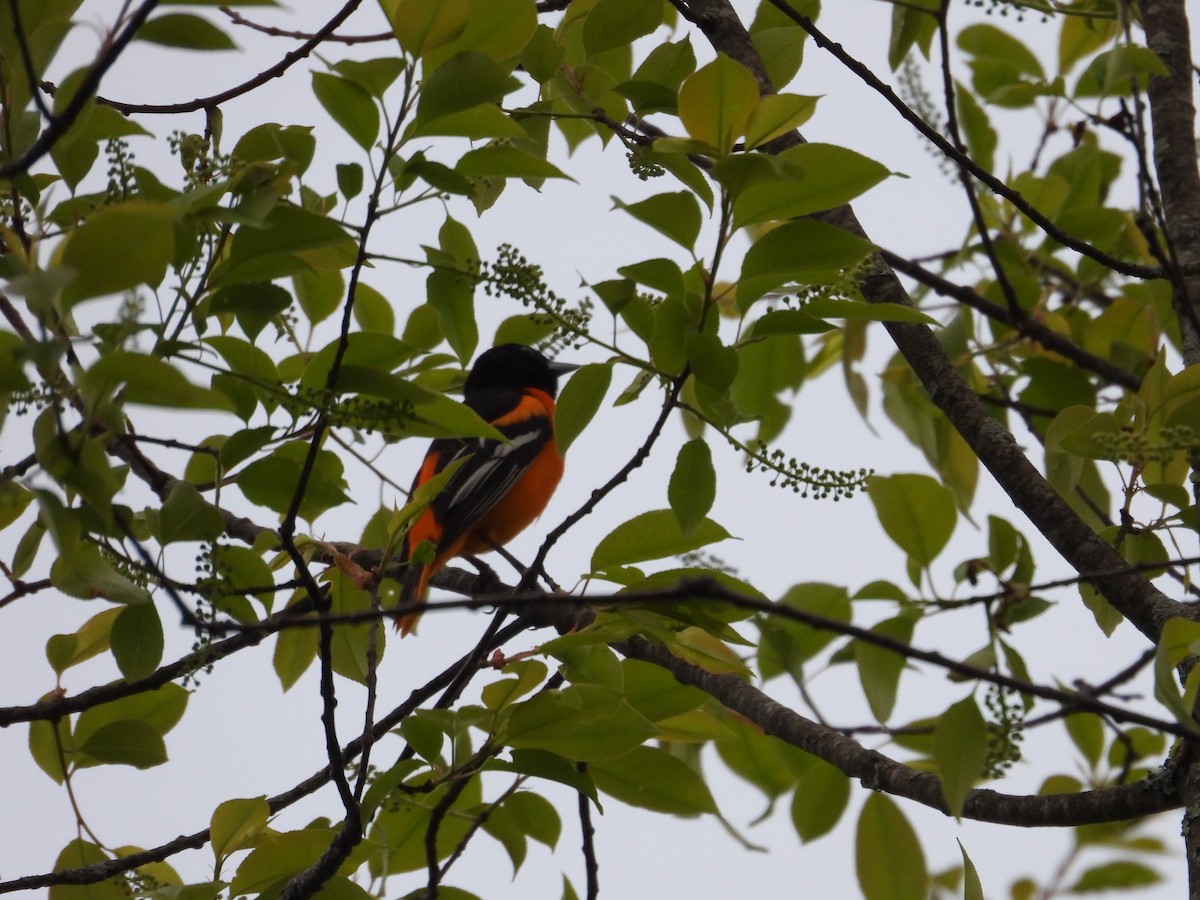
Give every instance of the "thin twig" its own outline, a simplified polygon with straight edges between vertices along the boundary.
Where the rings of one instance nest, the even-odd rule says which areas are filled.
[[[124,102],[98,97],[97,102],[110,106],[125,114],[141,113],[150,114],[175,114],[193,112],[218,106],[230,100],[241,96],[282,75],[294,64],[305,58],[346,20],[360,4],[362,0],[349,0],[342,8],[304,44],[287,54],[276,64],[243,83],[227,90],[210,96],[173,104],[144,104]],[[4,174],[0,169],[0,177]]]
[[[221,6],[220,11],[226,15],[233,24],[240,25],[269,36],[282,37],[311,41],[317,34],[283,29],[254,22],[228,6]],[[327,42],[351,45],[395,40],[395,34],[391,31],[366,35],[339,35],[331,32],[322,39]]]
[[[591,816],[591,801],[585,792],[579,791],[577,795],[579,817],[581,833],[581,848],[584,860],[586,877],[586,900],[597,900],[599,891],[599,870],[594,841],[595,833]],[[579,762],[576,767],[582,774],[587,772],[587,763]]]
[[[807,32],[818,46],[832,55],[896,109],[905,120],[949,158],[959,164],[992,191],[1010,202],[1055,241],[1088,257],[1117,272],[1142,279],[1155,279],[1165,277],[1166,273],[1162,269],[1128,262],[1112,256],[1062,230],[1031,204],[1020,194],[989,173],[968,157],[963,156],[942,136],[902,101],[889,86],[879,79],[870,68],[853,57],[816,27],[812,20],[798,12],[785,0],[767,0]]]

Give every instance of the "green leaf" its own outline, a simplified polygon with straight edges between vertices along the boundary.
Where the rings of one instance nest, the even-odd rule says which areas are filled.
[[[1177,721],[1195,730],[1196,725],[1191,713],[1200,680],[1200,667],[1194,667],[1190,670],[1182,697],[1176,676],[1176,666],[1185,659],[1200,652],[1200,623],[1179,617],[1168,620],[1163,627],[1158,643],[1155,660],[1155,697],[1175,715]]]
[[[130,682],[149,676],[161,665],[164,645],[164,637],[161,619],[155,606],[150,603],[125,606],[112,624],[110,640],[112,653],[125,679]]]
[[[668,499],[683,537],[689,538],[709,512],[715,499],[716,485],[716,473],[712,461],[711,450],[705,440],[698,438],[683,445],[678,455],[668,486]]]
[[[59,747],[68,748],[71,744],[71,732],[68,721],[60,720],[53,724],[47,721],[35,721],[30,723],[28,742],[30,754],[37,765],[57,784],[62,785],[65,781],[62,757],[59,752]],[[50,699],[49,695],[41,699]]]
[[[815,656],[835,639],[836,635],[833,631],[813,627],[779,617],[763,617],[757,622],[762,634],[758,662],[765,680],[787,671],[800,684],[804,679],[803,667],[805,662]],[[849,622],[852,618],[850,598],[844,586],[814,582],[797,584],[788,589],[779,602],[783,605],[840,622]]]
[[[352,199],[361,193],[363,186],[363,169],[359,163],[336,164],[336,176],[339,190],[347,200]]]
[[[739,356],[736,349],[725,345],[716,334],[689,332],[686,335],[686,350],[688,361],[695,379],[703,385],[720,395],[726,394],[737,375],[739,368]]]
[[[690,712],[705,704],[708,696],[695,687],[679,683],[666,669],[635,659],[623,659],[620,664],[623,676],[625,698],[636,710],[652,722],[658,722]]]
[[[417,123],[429,122],[484,104],[496,103],[509,93],[521,86],[519,81],[492,59],[479,53],[464,53],[453,57],[434,71],[425,81],[421,89],[416,118]]]
[[[771,801],[793,789],[797,782],[798,775],[803,773],[813,759],[798,749],[764,733],[760,728],[736,717],[728,717],[727,723],[734,733],[734,738],[716,741],[718,752],[722,760],[734,773],[759,789]]]
[[[564,454],[594,416],[603,402],[611,382],[612,366],[608,364],[592,364],[579,368],[565,384],[555,406],[554,429],[559,453]]]
[[[938,719],[934,734],[934,758],[937,764],[944,798],[952,815],[961,819],[965,799],[983,774],[988,754],[988,726],[972,697],[968,696],[948,708]]]
[[[1102,756],[1104,748],[1104,724],[1098,716],[1087,713],[1076,713],[1066,717],[1064,723],[1072,741],[1094,771]]]
[[[387,90],[405,70],[407,64],[404,59],[392,56],[366,60],[342,60],[333,64],[331,68],[339,74],[364,88],[372,96],[382,99]],[[445,7],[452,4],[444,3],[439,5]]]
[[[914,830],[895,802],[884,793],[870,793],[859,818],[856,836],[856,866],[859,884],[865,900],[924,900],[928,895],[928,876],[921,846]]]
[[[914,46],[918,46],[927,59],[933,36],[937,31],[937,19],[929,13],[938,11],[937,0],[917,0],[910,5],[897,5],[893,7],[892,18],[892,26],[888,54],[888,63],[893,72],[899,68]]]
[[[110,645],[110,635],[114,620],[126,609],[135,607],[115,607],[103,611],[91,617],[74,634],[57,634],[50,637],[47,642],[46,653],[48,661],[56,674],[60,675],[69,668],[108,650]]]
[[[493,341],[493,346],[499,346],[506,343],[515,343],[533,346],[550,337],[555,331],[554,319],[538,313],[511,315],[498,326]]]
[[[253,282],[245,284],[235,284],[220,288],[210,298],[208,310],[215,315],[232,313],[249,339],[253,341],[267,324],[292,305],[292,297],[283,287],[265,282]]]
[[[557,74],[565,56],[565,50],[556,35],[554,29],[544,24],[539,24],[530,41],[522,51],[521,59],[524,70],[539,84],[544,84]]]
[[[124,402],[176,408],[231,410],[230,401],[219,392],[193,384],[176,368],[158,357],[125,351],[115,351],[102,356],[83,376],[83,382],[99,396],[112,397],[121,388]]]
[[[250,502],[264,506],[282,515],[288,511],[298,488],[309,446],[305,441],[278,446],[269,456],[252,462],[238,474],[237,483],[242,492]],[[299,506],[300,517],[311,521],[330,508],[352,500],[345,492],[346,485],[343,475],[343,466],[339,457],[330,450],[319,450]]]
[[[583,46],[588,56],[631,44],[635,40],[654,31],[662,23],[664,3],[647,3],[642,0],[599,0],[591,9],[584,21],[582,31]]]
[[[265,796],[229,800],[220,804],[213,813],[210,824],[210,841],[215,856],[219,862],[230,854],[250,845],[256,837],[266,829],[270,810]]]
[[[263,223],[254,227],[243,225],[234,234],[227,260],[218,266],[213,279],[221,285],[249,282],[267,281],[312,270],[331,271],[350,267],[357,257],[357,244],[338,222],[326,216],[282,202],[274,207]]]
[[[1096,51],[1113,39],[1120,32],[1121,24],[1117,17],[1106,18],[1083,16],[1063,16],[1061,27],[1058,54],[1060,72],[1066,73],[1082,58]]]
[[[0,529],[6,528],[14,522],[25,510],[33,499],[33,493],[15,482],[9,481],[0,484]]]
[[[86,544],[76,552],[60,554],[52,564],[50,575],[53,585],[68,595],[88,599],[103,597],[114,602],[133,605],[150,602],[150,595],[146,590],[123,576],[101,554],[98,548],[90,544]]]
[[[234,50],[238,47],[227,34],[208,20],[199,16],[180,13],[168,13],[150,19],[141,26],[136,35],[137,39],[172,47],[203,51]]]
[[[594,550],[591,562],[592,571],[601,571],[608,568],[682,554],[730,537],[725,529],[706,517],[698,522],[690,536],[685,537],[674,513],[670,510],[656,510],[641,514],[619,526],[602,539]]]
[[[517,661],[505,667],[505,673],[517,676],[488,684],[482,689],[481,698],[484,706],[491,710],[500,710],[510,705],[534,689],[544,681],[548,673],[546,665],[538,660]]]
[[[724,642],[704,628],[696,626],[689,626],[673,634],[667,644],[672,653],[684,660],[707,671],[719,674],[733,674],[740,678],[749,679],[752,674],[739,655]]]
[[[328,848],[333,837],[331,832],[324,828],[310,828],[273,835],[260,842],[240,864],[229,888],[231,896],[257,894],[266,890],[292,875],[299,873],[317,861]]]
[[[986,24],[975,24],[965,28],[958,34],[957,43],[959,48],[974,57],[1000,61],[1021,73],[1039,79],[1045,76],[1042,67],[1036,55],[1024,44],[1016,38],[994,26]]]
[[[289,690],[310,667],[316,656],[319,635],[317,628],[290,628],[281,630],[278,634],[272,660],[274,669],[284,691]]]
[[[1074,95],[1077,99],[1097,97],[1127,95],[1130,91],[1135,77],[1144,85],[1146,79],[1152,76],[1164,77],[1170,74],[1160,58],[1150,48],[1132,45],[1121,45],[1098,55],[1087,67],[1076,84]]]
[[[537,13],[535,5],[524,0],[468,0],[467,26],[460,35],[451,42],[433,50],[425,49],[427,69],[441,66],[455,54],[469,51],[482,54],[500,62],[514,62],[532,38],[537,26]]]
[[[365,89],[353,81],[327,73],[313,72],[312,77],[312,88],[314,94],[323,107],[340,127],[362,148],[369,151],[379,134],[379,112],[373,99]]]
[[[628,81],[617,86],[614,90],[632,101],[637,111],[648,112],[658,109],[672,113],[676,112],[678,90],[683,80],[695,70],[696,60],[689,36],[685,36],[683,40],[676,42],[660,42],[652,49]]]
[[[628,206],[614,196],[614,206],[623,210],[685,248],[693,253],[702,223],[702,214],[695,195],[688,191],[672,193],[659,194]]]
[[[860,682],[873,714],[879,722],[884,723],[889,719],[894,708],[899,680],[905,666],[905,658],[903,654],[863,641],[857,641],[852,644],[854,658],[858,668]],[[878,623],[870,629],[872,633],[894,639],[903,644],[909,644],[915,624],[911,618],[900,616]]]
[[[291,274],[297,302],[309,321],[314,325],[327,319],[341,307],[346,293],[346,285],[340,271],[332,270],[318,271],[299,265]]]
[[[745,133],[747,124],[759,102],[758,84],[753,75],[742,65],[723,53],[718,53],[717,58],[687,78],[679,90],[678,113],[689,135],[694,139],[715,148],[722,155],[729,153],[736,139]]]
[[[303,174],[311,163],[316,147],[311,126],[282,126],[276,123],[268,122],[250,129],[236,143],[231,155],[244,162],[285,160],[294,166],[298,174]]]
[[[697,772],[680,759],[660,749],[652,747],[639,747],[624,755],[590,763],[587,770],[600,790],[629,805],[671,815],[690,816],[717,812],[716,804],[705,782]]]
[[[194,486],[181,482],[175,482],[161,509],[160,541],[163,545],[179,541],[199,541],[212,542],[224,531],[224,520],[219,510],[207,502]]]
[[[963,900],[985,900],[981,882],[976,869],[960,839],[958,842],[963,861],[964,884],[963,889]]]
[[[791,805],[791,816],[798,835],[803,842],[815,840],[832,830],[840,819],[848,805],[851,789],[850,780],[840,770],[821,759],[815,757],[799,777]]]
[[[778,334],[798,335],[803,334],[818,334],[830,331],[836,327],[801,310],[787,309],[771,309],[761,318],[755,321],[749,335],[755,338]]]
[[[498,770],[531,776],[563,784],[588,797],[599,809],[600,803],[595,786],[589,776],[578,770],[575,763],[558,754],[542,750],[530,749],[511,751],[511,762],[497,760],[493,765]]]
[[[363,331],[371,331],[392,335],[395,330],[395,314],[391,304],[381,293],[371,286],[360,282],[356,288],[353,312],[356,322]]]
[[[374,640],[377,660],[382,659],[385,649],[386,631],[379,622],[364,622],[357,624],[338,625],[333,628],[331,661],[334,672],[361,684],[365,684],[370,676],[369,654]],[[355,580],[340,569],[334,569],[330,578],[331,613],[335,615],[361,614],[373,609],[371,593],[357,586]]]
[[[949,491],[932,477],[918,474],[900,474],[888,477],[874,476],[868,481],[868,493],[874,505],[880,522],[887,534],[908,556],[917,566],[926,567],[939,555],[954,531],[957,513],[953,498]]]
[[[1117,860],[1092,867],[1084,871],[1069,889],[1070,893],[1091,893],[1145,887],[1159,882],[1163,879],[1157,872],[1140,862],[1131,860]]]
[[[89,740],[91,735],[112,723],[128,721],[135,721],[148,727],[160,736],[169,733],[178,723],[184,714],[190,695],[185,689],[173,683],[169,683],[154,690],[121,698],[86,710],[80,714],[75,726],[75,738],[77,742]]]
[[[86,885],[56,884],[50,887],[48,894],[49,900],[128,900],[130,893],[125,877],[117,876],[106,880]],[[54,871],[58,872],[101,864],[109,861],[109,856],[99,847],[80,838],[76,838],[63,849],[55,861]]]
[[[618,273],[637,283],[642,284],[673,298],[681,297],[685,289],[684,276],[678,264],[671,260],[663,258],[656,258],[618,268]],[[633,304],[627,303],[622,308],[623,313]],[[630,328],[635,327],[630,321]]]
[[[509,815],[503,803],[492,807],[490,813],[483,825],[483,831],[501,843],[508,855],[513,867],[514,876],[518,873],[526,858],[528,850],[528,840],[518,824]]]
[[[458,38],[468,25],[468,5],[466,0],[383,0],[382,5],[400,45],[406,53],[418,59],[430,52]]]
[[[657,733],[656,727],[633,709],[617,692],[593,685],[577,685],[558,691],[544,691],[513,707],[504,738],[506,745],[514,748],[547,750],[577,761],[593,761],[615,757],[629,752]]]
[[[808,219],[786,223],[767,232],[750,247],[744,258],[737,288],[737,306],[745,312],[756,299],[789,283],[810,284],[826,283],[839,279],[843,271],[854,268],[872,249],[872,244],[836,227]],[[820,317],[820,313],[806,311],[810,315]],[[869,304],[856,304],[867,309]]]
[[[474,301],[479,255],[469,229],[448,215],[439,232],[440,257],[431,255],[431,262],[437,266],[426,279],[428,304],[436,310],[443,334],[461,361],[465,363],[473,355],[478,343],[478,328],[475,317]]]
[[[992,127],[989,117],[972,92],[960,83],[956,89],[955,98],[959,121],[965,138],[970,156],[984,169],[990,171],[994,168],[994,155],[998,142],[997,131]]]
[[[545,798],[530,791],[518,791],[510,796],[504,801],[503,808],[520,827],[525,834],[552,849],[556,846],[561,834],[561,820],[555,807]]]
[[[773,221],[781,221],[836,207],[853,200],[891,174],[888,169],[876,161],[843,147],[818,143],[807,143],[787,150],[771,159],[770,164],[780,173],[779,177],[764,181],[747,188],[737,195],[734,204],[734,226],[739,227]]]
[[[787,94],[774,94],[763,97],[751,116],[746,126],[745,145],[747,150],[755,148],[799,127],[813,115],[818,97]]]
[[[12,332],[0,331],[0,391],[6,392],[27,390],[30,386],[30,382],[24,371],[30,349],[23,338]]]
[[[67,307],[91,298],[118,293],[146,284],[157,286],[162,280],[175,255],[174,211],[165,205],[139,200],[130,200],[103,208],[67,236],[61,251],[62,263],[74,270],[75,276],[63,290],[62,298]]]
[[[562,178],[573,180],[554,164],[543,158],[511,145],[502,143],[492,143],[468,152],[461,157],[454,170],[465,176],[479,178],[516,178],[529,179]]]
[[[80,744],[79,751],[92,760],[107,764],[129,765],[139,769],[145,769],[165,763],[167,759],[166,749],[161,735],[153,728],[144,722],[132,720],[120,720],[103,725]]]

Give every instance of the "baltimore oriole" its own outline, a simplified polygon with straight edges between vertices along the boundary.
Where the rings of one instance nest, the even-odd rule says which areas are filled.
[[[413,492],[457,460],[466,459],[408,531],[401,546],[401,559],[408,561],[397,607],[401,610],[423,601],[430,578],[456,557],[487,552],[510,541],[542,513],[561,478],[564,463],[555,443],[553,423],[558,376],[577,367],[547,360],[541,353],[527,346],[509,343],[489,349],[478,357],[464,384],[464,403],[503,434],[507,440],[442,438],[432,441],[413,483]],[[414,627],[420,613],[399,616],[395,627],[405,635]],[[433,545],[432,562],[421,563],[413,559],[418,547],[426,541]]]

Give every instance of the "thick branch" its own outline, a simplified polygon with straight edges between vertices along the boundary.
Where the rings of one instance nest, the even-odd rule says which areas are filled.
[[[0,893],[35,889],[62,884],[91,884],[100,882],[147,864],[167,859],[184,850],[202,847],[209,841],[209,830],[205,829],[189,835],[183,835],[163,845],[116,859],[57,872],[28,876],[0,883]],[[365,734],[349,742],[340,752],[344,760],[352,760],[361,752],[366,742],[372,742],[395,727],[422,704],[448,685],[465,662],[466,658],[456,662],[424,686],[414,691],[406,701],[376,723],[370,734]],[[271,814],[276,814],[326,785],[334,776],[327,765],[291,789],[268,799]],[[505,628],[495,639],[495,646],[500,646],[525,629],[524,623]]]
[[[1045,348],[1069,359],[1081,368],[1094,372],[1109,383],[1137,393],[1142,381],[1138,376],[1115,365],[1107,360],[1090,353],[1069,338],[1028,317],[1014,318],[1009,309],[994,303],[968,287],[957,284],[891,251],[881,250],[881,257],[893,268],[934,290],[938,294],[956,300],[1036,341]]]
[[[1196,116],[1193,94],[1189,24],[1184,0],[1147,0],[1142,5],[1143,22],[1148,46],[1160,57],[1170,75],[1149,78],[1147,89],[1150,102],[1154,157],[1166,227],[1169,259],[1172,269],[1173,303],[1182,333],[1184,361],[1190,366],[1200,361],[1200,275],[1183,273],[1195,272],[1200,260],[1200,173],[1195,136]]]
[[[1057,493],[1025,455],[1013,436],[989,412],[959,373],[932,332],[925,326],[887,323],[889,334],[936,404],[1013,501],[1063,557],[1078,571],[1121,571],[1125,560],[1110,546],[1100,539]],[[1123,573],[1096,581],[1097,590],[1150,640],[1156,640],[1165,622],[1174,616],[1193,617],[1190,606],[1170,600],[1149,582],[1126,568]],[[755,51],[743,51],[746,43],[727,33],[730,29],[745,30],[735,15],[719,15],[709,11],[724,8],[732,12],[727,0],[691,0],[690,9],[707,11],[696,22],[715,47],[733,56],[753,73],[766,71]],[[882,257],[877,254],[860,277],[858,287],[867,301],[913,304],[895,273]],[[843,206],[815,217],[869,240],[850,206]],[[794,132],[776,140],[769,149],[778,152],[804,140]]]
[[[1123,274],[1146,279],[1163,277],[1163,270],[1119,259],[1062,230],[1016,191],[982,168],[968,156],[959,153],[948,141],[902,101],[891,88],[880,80],[867,66],[851,56],[838,44],[817,29],[811,19],[800,14],[784,0],[768,0],[773,5],[803,28],[820,48],[830,53],[888,102],[920,133],[942,153],[994,193],[1010,202],[1055,241]],[[692,0],[691,7],[725,5],[726,0]],[[727,48],[719,47],[725,52],[733,55]]]
[[[912,800],[948,814],[937,775],[912,769],[794,712],[739,678],[707,672],[670,654],[663,646],[635,637],[623,649],[628,655],[666,668],[682,683],[698,687],[735,712],[749,719],[769,734],[825,760],[849,776],[860,780],[865,787]],[[971,819],[1021,827],[1065,827],[1135,818],[1181,807],[1183,801],[1172,777],[1164,774],[1140,782],[1081,793],[1044,796],[1006,795],[982,788],[970,792],[962,816]]]

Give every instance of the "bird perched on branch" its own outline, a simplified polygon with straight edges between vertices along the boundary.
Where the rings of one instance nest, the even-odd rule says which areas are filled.
[[[405,535],[400,556],[408,562],[397,606],[400,611],[423,601],[430,578],[455,557],[484,553],[507,543],[542,514],[563,473],[563,461],[554,439],[553,422],[558,377],[577,366],[551,361],[530,347],[511,343],[495,347],[478,356],[464,386],[464,403],[505,436],[506,440],[445,438],[432,441],[413,483],[413,492],[461,459],[462,463]],[[399,616],[395,627],[405,635],[414,627],[420,613]]]

